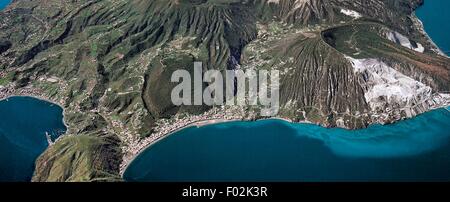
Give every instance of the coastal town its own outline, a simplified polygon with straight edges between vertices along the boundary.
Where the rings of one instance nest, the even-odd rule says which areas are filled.
[[[4,85],[0,85],[0,100],[3,100],[9,98],[7,97],[16,96],[29,96],[37,98],[51,102],[57,104],[61,106],[64,106],[65,102],[65,98],[57,99],[53,97],[48,96],[42,89],[34,87],[35,86],[29,85],[28,85],[24,87],[17,88],[15,82],[9,82]],[[42,82],[46,82],[51,83],[58,86],[63,90],[65,88],[66,84],[59,79],[55,77],[40,77],[38,80]],[[4,77],[7,74],[3,72],[0,72],[0,78]]]
[[[254,116],[248,115],[242,107],[234,107],[228,107],[226,110],[225,107],[220,107],[214,108],[200,115],[191,115],[185,114],[181,115],[179,114],[170,120],[164,119],[160,120],[154,130],[155,131],[149,138],[139,139],[137,135],[129,135],[122,139],[125,143],[122,149],[124,153],[123,161],[120,167],[120,174],[122,175],[133,159],[140,153],[147,148],[168,136],[188,127],[202,127],[207,125],[223,123],[232,121],[251,120],[255,118]],[[116,122],[115,125],[120,124]]]
[[[53,107],[57,105],[63,109],[62,118],[67,130],[61,130],[64,134],[53,140],[52,132],[46,132],[46,141],[49,146],[36,165],[40,181],[52,180],[69,181],[121,180],[126,169],[145,150],[187,128],[197,128],[239,121],[256,121],[264,119],[276,119],[303,126],[322,126],[324,130],[335,128],[350,130],[363,129],[375,125],[386,125],[418,116],[436,109],[450,110],[450,79],[448,49],[440,50],[425,31],[424,25],[414,11],[424,2],[420,0],[399,0],[394,3],[387,3],[383,0],[285,0],[238,1],[234,0],[207,1],[120,0],[98,1],[54,1],[16,0],[0,13],[0,102],[13,104],[12,96],[27,96],[50,102]],[[174,71],[181,70],[191,71],[192,63],[204,62],[203,70],[244,70],[280,70],[279,114],[269,117],[260,116],[261,106],[209,106],[203,105],[195,108],[180,106],[171,100]],[[212,80],[201,82],[201,88],[211,86]],[[23,110],[33,121],[37,120],[29,110]]]
[[[157,125],[150,136],[142,139],[139,134],[130,130],[119,120],[112,119],[112,114],[104,109],[97,112],[103,116],[111,124],[104,130],[109,130],[118,135],[122,142],[123,160],[120,166],[120,174],[123,174],[127,167],[137,155],[147,148],[165,138],[185,128],[192,127],[200,127],[212,124],[216,124],[234,121],[250,121],[260,119],[263,117],[256,117],[257,113],[249,111],[245,107],[237,106],[217,106],[200,115],[178,114],[170,119],[164,119],[158,120]],[[443,107],[450,106],[450,94],[440,93],[435,93],[431,96],[424,99],[413,106],[406,107],[399,109],[396,108],[388,109],[386,113],[378,113],[374,112],[352,115],[357,117],[369,116],[373,123],[385,124],[408,117],[410,118],[426,111]],[[31,85],[17,89],[13,81],[5,86],[0,86],[0,101],[12,96],[30,96],[45,100],[63,106],[66,102],[64,98],[56,100],[52,97],[48,96],[42,89],[34,87]],[[63,87],[67,84],[55,77],[41,77],[36,79],[40,82],[55,84]],[[301,121],[294,121],[285,117],[272,117],[275,119],[279,119],[290,122],[296,122],[316,124],[306,119]],[[345,129],[345,124],[341,124],[345,120],[337,119],[337,126]],[[62,135],[55,142],[65,136],[66,135]]]

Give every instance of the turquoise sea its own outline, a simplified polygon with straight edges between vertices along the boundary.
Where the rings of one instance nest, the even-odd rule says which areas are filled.
[[[178,132],[145,150],[133,161],[124,173],[124,180],[129,181],[450,181],[450,113],[446,108],[426,113],[413,119],[386,126],[375,125],[363,130],[352,131],[341,129],[328,129],[313,125],[303,124],[292,124],[276,120],[271,120],[252,122],[237,122],[214,125],[198,128],[189,128]],[[426,30],[435,43],[448,55],[450,50],[450,41],[448,37],[450,30],[450,11],[450,0],[425,0],[425,4],[417,10],[416,14],[424,24]]]
[[[12,97],[6,100],[0,101],[0,181],[30,181],[34,170],[35,160],[48,146],[48,142],[45,134],[47,131],[53,141],[58,137],[65,132],[66,128],[63,122],[63,109],[57,105],[37,99],[29,97]]]
[[[425,29],[428,34],[432,39],[439,47],[445,53],[450,56],[450,42],[449,38],[450,28],[450,11],[449,13],[450,5],[450,0],[425,0],[424,5],[419,8],[416,12],[416,14],[421,21],[423,22]]]
[[[387,126],[375,125],[363,130],[328,129],[310,124],[294,124],[277,120],[269,120],[253,122],[234,122],[208,126],[199,128],[193,127],[178,132],[157,143],[144,151],[133,161],[124,173],[124,180],[129,181],[273,181],[418,181],[450,181],[450,112],[445,109],[441,109],[426,113],[413,119],[403,121]]]
[[[413,119],[386,126],[374,125],[367,129],[352,131],[341,129],[329,129],[307,124],[293,124],[277,120],[271,120],[252,122],[234,122],[182,130],[147,149],[132,162],[124,175],[126,181],[450,181],[450,113],[446,108],[426,113]],[[48,147],[45,132],[49,132],[53,140],[66,130],[62,120],[62,109],[56,105],[29,97],[14,97],[0,102],[0,176],[0,181],[30,181],[33,172],[35,159]],[[437,45],[448,54],[450,43],[447,36],[450,31],[450,11],[450,0],[425,0],[425,5],[415,12],[424,24],[426,30]],[[0,0],[0,10],[10,3],[10,0]]]
[[[11,1],[12,0],[0,0],[0,10],[1,10],[7,6]]]

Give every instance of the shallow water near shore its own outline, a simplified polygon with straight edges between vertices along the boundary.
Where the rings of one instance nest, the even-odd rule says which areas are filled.
[[[63,122],[63,109],[57,105],[45,101],[30,97],[13,97],[0,101],[0,181],[30,181],[33,173],[36,159],[48,146],[46,131],[50,135],[52,140],[54,140],[65,132],[66,128]]]
[[[366,129],[352,131],[341,129],[330,129],[308,124],[293,124],[277,120],[271,120],[252,122],[236,122],[211,125],[199,128],[191,127],[178,132],[144,150],[128,167],[123,176],[126,181],[200,181],[204,182],[213,181],[450,181],[450,120],[450,107],[429,112],[414,118],[386,126],[374,125]],[[450,54],[450,40],[448,40],[450,12],[447,11],[450,6],[450,0],[426,0],[424,5],[417,10],[416,14],[423,23],[426,31],[435,43],[448,55]]]
[[[361,130],[328,129],[310,124],[295,124],[277,120],[269,120],[253,122],[233,122],[207,126],[199,128],[193,127],[182,130],[157,143],[144,151],[133,161],[124,173],[124,180],[129,181],[255,181],[415,181],[450,181],[450,112],[445,109],[439,109],[419,116],[412,119],[385,126],[377,125]]]
[[[417,17],[424,23],[425,30],[432,39],[441,50],[449,56],[450,56],[450,42],[449,38],[450,28],[450,22],[449,24],[450,14],[449,10],[450,8],[450,0],[425,0],[425,4],[418,8],[416,12]]]

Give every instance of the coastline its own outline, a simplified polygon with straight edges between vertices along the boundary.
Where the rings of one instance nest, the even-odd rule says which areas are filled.
[[[444,57],[450,58],[450,56],[449,56],[443,52],[440,48],[433,40],[426,31],[425,28],[424,24],[416,14],[416,11],[415,11],[411,14],[411,18],[413,21],[414,25],[418,30],[419,32],[425,36],[426,36],[428,42],[433,46],[431,50],[440,55]]]
[[[248,121],[273,120],[278,120],[285,121],[289,123],[302,123],[320,125],[320,124],[310,122],[306,120],[297,122],[289,119],[280,117],[261,118],[252,118],[245,115],[238,109],[231,109],[231,111],[216,109],[214,109],[203,114],[180,118],[176,118],[171,124],[169,120],[164,120],[156,129],[157,132],[153,133],[151,137],[140,139],[139,138],[135,139],[121,138],[122,142],[125,143],[122,147],[124,154],[122,158],[122,162],[119,169],[119,175],[123,177],[124,172],[133,161],[144,151],[160,141],[184,129],[191,127],[200,127],[236,121]],[[41,90],[29,87],[16,90],[11,86],[0,89],[0,100],[4,100],[16,96],[32,97],[38,99],[57,105],[63,109],[63,122],[67,129],[66,133],[58,137],[54,142],[57,142],[59,139],[67,136],[67,131],[69,131],[69,127],[65,119],[66,108],[63,107],[64,100],[62,98],[59,102],[44,95]],[[450,106],[450,100],[444,99],[446,101],[436,103],[429,107],[427,111],[442,107]],[[387,122],[384,124],[394,123],[400,119],[396,120],[392,122]],[[450,97],[450,93],[449,95],[445,97]],[[374,123],[379,123],[375,121]]]
[[[242,118],[230,119],[206,119],[194,121],[170,131],[167,133],[161,135],[160,136],[158,132],[151,134],[156,136],[145,139],[145,138],[140,141],[132,142],[123,141],[121,142],[129,144],[123,147],[131,150],[139,148],[131,153],[132,158],[128,159],[127,153],[124,153],[123,158],[123,163],[121,164],[120,171],[120,175],[122,176],[124,172],[129,165],[134,161],[137,156],[147,149],[155,144],[176,133],[182,130],[192,127],[201,127],[236,121],[248,121],[271,120],[269,119],[285,121],[291,123],[301,123],[316,124],[307,121],[297,122],[288,119],[276,117],[264,119],[250,120],[245,120],[241,117]],[[69,127],[65,119],[66,108],[63,106],[62,102],[55,101],[41,94],[34,92],[28,93],[24,91],[22,94],[18,94],[14,93],[2,99],[0,94],[0,101],[7,99],[11,97],[20,96],[31,97],[45,101],[60,106],[63,110],[63,122],[69,132]],[[436,45],[426,31],[422,22],[413,11],[412,17],[414,23],[418,30],[426,36],[428,40],[431,44],[433,46],[431,50],[445,57],[449,57]],[[56,139],[55,143],[59,138],[67,136],[67,132]],[[427,110],[428,112],[434,108],[431,108]],[[122,138],[118,133],[117,135],[122,139]],[[4,89],[0,88],[0,92]],[[122,168],[122,164],[126,167]],[[376,120],[372,123],[375,124]],[[37,89],[31,89],[32,91]],[[400,120],[394,120],[395,122]],[[137,145],[133,145],[134,142]],[[123,150],[126,152],[128,150]],[[21,89],[16,91],[23,90]]]
[[[181,131],[189,128],[196,127],[198,128],[207,126],[223,124],[223,123],[240,122],[238,121],[250,122],[268,120],[274,120],[283,121],[289,123],[295,123],[300,124],[300,123],[317,125],[311,122],[307,121],[305,121],[295,122],[291,120],[286,118],[276,117],[271,117],[271,118],[251,120],[246,120],[242,118],[230,119],[216,119],[202,120],[191,122],[191,123],[179,128],[172,131],[158,138],[156,138],[151,142],[141,149],[135,154],[134,154],[132,158],[127,160],[125,158],[123,161],[120,170],[120,175],[123,179],[124,175],[124,174],[127,169],[140,154],[154,145],[167,138]]]
[[[224,123],[228,123],[232,122],[243,121],[239,119],[229,119],[231,120],[223,119],[212,119],[210,120],[206,120],[193,122],[189,124],[174,130],[158,138],[155,138],[155,140],[151,142],[144,147],[138,152],[129,160],[123,162],[120,171],[120,175],[123,179],[123,175],[125,171],[141,153],[148,149],[152,146],[169,137],[181,131],[189,128],[196,127],[198,128],[207,126],[212,125],[216,125]]]
[[[66,131],[65,133],[60,135],[57,139],[55,139],[53,143],[57,142],[59,139],[67,135],[67,131],[69,130],[69,126],[66,121],[65,118],[66,109],[67,108],[63,107],[63,104],[54,100],[50,99],[49,97],[43,96],[40,93],[39,95],[36,93],[27,94],[28,92],[29,91],[25,92],[21,91],[19,93],[13,92],[15,93],[5,94],[0,94],[0,102],[3,101],[8,101],[9,98],[16,97],[28,97],[36,99],[49,103],[53,105],[56,105],[62,109],[62,121],[65,127],[66,127]],[[32,89],[28,89],[32,91],[34,90]]]
[[[199,120],[191,122],[186,125],[182,126],[162,135],[150,140],[146,145],[144,142],[144,146],[132,153],[131,158],[126,158],[126,155],[124,155],[122,165],[121,163],[119,174],[123,178],[126,170],[139,155],[143,152],[148,149],[152,146],[169,137],[176,133],[188,128],[195,127],[200,128],[198,127],[203,127],[211,125],[241,121],[247,122],[267,120],[277,120],[282,121],[293,124],[309,124],[322,126],[320,124],[316,124],[312,122],[308,121],[298,121],[300,122],[293,121],[287,118],[277,117],[264,118],[252,120],[250,119],[246,119],[242,117],[237,118],[229,119],[218,118],[220,119],[211,119]],[[442,108],[450,111],[447,107],[450,107],[450,102],[442,105],[431,107],[423,113],[430,111]],[[392,122],[381,124],[383,125],[387,125],[395,123],[405,119],[399,119]],[[416,115],[408,118],[408,119],[413,118],[422,113],[419,113]],[[348,130],[353,130],[346,128],[342,128]]]
[[[227,124],[231,122],[237,121],[252,122],[268,120],[278,120],[296,124],[297,123],[307,123],[319,125],[323,126],[323,124],[319,124],[308,122],[298,122],[283,118],[274,117],[272,118],[251,120],[235,119],[231,120],[225,119],[212,119],[210,120],[206,119],[198,121],[193,121],[193,122],[183,126],[184,123],[178,122],[172,122],[179,125],[170,126],[168,125],[163,129],[177,127],[179,128],[159,136],[159,133],[162,131],[151,132],[152,136],[155,135],[155,137],[142,138],[140,142],[133,139],[129,142],[127,141],[123,141],[123,139],[128,137],[119,133],[112,134],[119,137],[121,146],[124,145],[123,147],[131,150],[141,146],[146,146],[137,151],[137,153],[133,153],[134,155],[132,159],[127,159],[126,166],[122,172],[122,167],[119,168],[121,175],[125,172],[129,165],[131,165],[136,158],[148,149],[151,148],[158,143],[168,137],[186,129],[191,130],[196,130],[192,127],[203,127],[221,124]],[[0,101],[7,100],[10,98],[18,96],[30,97],[41,100],[60,106],[63,110],[63,118],[62,116],[63,123],[68,130],[53,142],[57,142],[59,138],[63,139],[67,136],[77,135],[76,133],[72,133],[72,131],[69,131],[69,125],[65,122],[67,117],[67,122],[71,124],[71,130],[77,124],[69,118],[72,112],[73,114],[73,108],[69,107],[73,104],[68,98],[65,104],[59,104],[64,100],[66,96],[61,92],[57,92],[56,96],[49,96],[53,98],[48,98],[47,93],[40,94],[39,89],[33,88],[29,88],[33,90],[37,90],[37,95],[32,93],[28,95],[24,90],[24,94],[22,95],[13,94],[0,100]],[[416,16],[415,17],[415,12],[412,12],[411,19],[413,19],[414,25],[413,25],[417,31],[413,31],[418,35],[423,34],[420,38],[420,40],[427,44],[427,48],[430,54],[436,57],[441,57],[437,55],[441,55],[448,58],[448,57],[437,45],[428,34],[425,30],[425,27],[422,21]],[[110,121],[116,119],[116,117],[109,117],[109,115],[116,115],[115,112],[109,111],[107,110],[103,111],[100,107],[99,111],[101,116],[106,116],[105,130],[116,132],[116,131],[121,132],[123,131],[110,126],[114,124]],[[126,123],[123,129],[124,133],[129,133],[133,135],[139,136],[140,131],[134,132],[134,125],[128,124]],[[124,154],[118,155],[119,161],[126,158],[128,154],[126,152],[129,150],[124,150]],[[125,122],[131,120],[128,118],[122,118],[118,115],[116,120]],[[145,124],[145,122],[141,122],[142,119],[136,119],[136,125]],[[132,113],[134,113],[138,111],[132,110],[128,110]],[[3,92],[2,86],[0,88],[0,92]],[[23,89],[18,89],[15,91],[19,92]],[[16,2],[18,0],[12,0],[12,2]],[[112,98],[119,97],[114,95]],[[339,129],[344,127],[338,126]],[[352,109],[351,115],[353,115],[353,111]],[[55,100],[61,100],[59,101],[53,101]],[[75,106],[78,103],[74,103]],[[399,120],[395,120],[394,123]],[[135,145],[131,143],[137,143]],[[144,135],[149,135],[147,134],[141,134]],[[138,88],[140,85],[138,83]],[[448,110],[450,109],[444,108]],[[88,121],[90,120],[84,119]],[[376,124],[375,122],[372,124]],[[177,138],[176,136],[173,138]],[[135,117],[139,118],[138,116]],[[147,142],[145,141],[150,140]]]
[[[198,128],[213,125],[217,125],[225,123],[238,122],[240,121],[245,122],[251,122],[267,120],[276,120],[281,121],[292,124],[305,124],[318,125],[308,121],[295,122],[291,120],[286,118],[276,117],[270,117],[272,118],[262,119],[253,120],[237,119],[230,120],[222,119],[218,119],[204,120],[193,122],[189,124],[179,128],[156,139],[148,144],[133,156],[129,161],[123,162],[124,167],[121,166],[120,171],[120,176],[124,179],[124,173],[137,157],[148,149],[154,145],[167,138],[183,130],[194,127]],[[428,110],[430,111],[440,109],[444,109],[450,112],[450,105],[446,105],[439,108],[435,108]],[[393,123],[389,123],[385,125],[389,125]],[[413,118],[417,116],[411,117]],[[395,123],[397,122],[392,122]]]

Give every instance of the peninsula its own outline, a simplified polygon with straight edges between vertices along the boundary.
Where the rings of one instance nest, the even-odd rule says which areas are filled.
[[[450,59],[437,52],[438,48],[430,41],[414,13],[424,0],[128,0],[99,0],[57,1],[14,0],[0,14],[0,99],[15,95],[37,96],[59,104],[65,109],[64,114],[68,129],[65,135],[57,141],[37,159],[34,181],[121,181],[121,174],[130,162],[140,151],[169,134],[186,127],[236,120],[256,120],[266,118],[259,115],[261,108],[257,106],[175,106],[170,100],[170,91],[176,84],[170,81],[170,75],[181,67],[191,73],[195,61],[202,61],[206,69],[255,69],[280,71],[280,113],[275,118],[296,122],[306,122],[328,127],[355,129],[365,128],[372,124],[388,124],[450,105]]]

